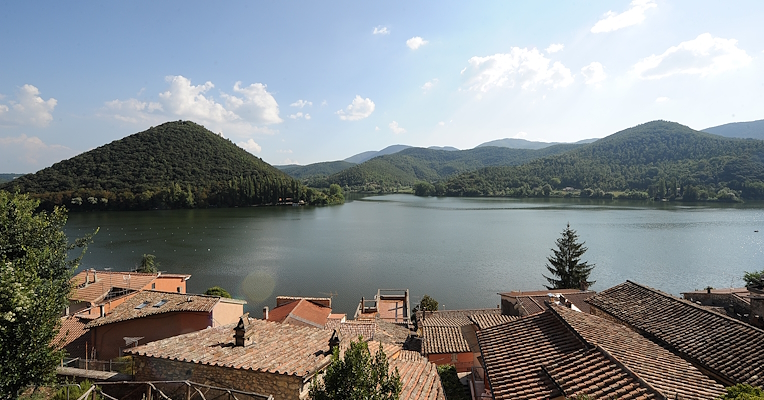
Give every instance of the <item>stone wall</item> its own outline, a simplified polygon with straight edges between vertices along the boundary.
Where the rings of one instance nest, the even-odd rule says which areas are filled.
[[[142,356],[134,356],[136,372],[134,381],[171,380],[187,380],[216,387],[227,388],[273,396],[275,400],[297,400],[307,398],[309,383],[303,384],[302,377],[206,365]]]
[[[750,323],[755,326],[759,327],[764,328],[764,294],[752,294],[751,300]]]

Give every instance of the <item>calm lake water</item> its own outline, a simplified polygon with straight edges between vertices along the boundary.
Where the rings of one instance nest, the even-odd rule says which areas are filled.
[[[546,257],[568,221],[589,249],[583,259],[596,264],[591,277],[596,283],[591,289],[600,291],[629,279],[678,295],[682,291],[713,287],[741,286],[744,271],[762,270],[764,247],[764,204],[686,206],[664,203],[592,202],[558,199],[548,200],[421,198],[410,195],[363,197],[340,206],[291,208],[281,207],[130,212],[72,213],[66,228],[70,239],[101,227],[81,264],[86,268],[128,270],[134,267],[145,253],[155,254],[161,271],[192,274],[187,291],[199,293],[214,285],[223,286],[236,297],[248,300],[248,309],[258,316],[263,305],[274,307],[276,295],[328,297],[332,292],[335,312],[352,314],[361,297],[372,298],[378,288],[409,288],[413,304],[426,293],[438,300],[445,309],[495,307],[499,302],[498,292],[543,289]]]

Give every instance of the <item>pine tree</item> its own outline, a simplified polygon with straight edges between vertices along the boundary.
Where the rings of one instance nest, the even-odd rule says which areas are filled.
[[[595,265],[581,261],[581,257],[588,249],[583,246],[585,242],[578,243],[578,236],[575,231],[570,228],[569,222],[566,228],[562,233],[562,237],[556,240],[557,249],[552,249],[553,256],[547,257],[548,263],[546,267],[553,277],[551,278],[543,275],[551,285],[546,289],[582,289],[587,288],[595,283],[595,281],[589,281],[589,276]]]

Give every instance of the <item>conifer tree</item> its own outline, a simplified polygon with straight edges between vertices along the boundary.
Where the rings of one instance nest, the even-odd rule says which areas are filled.
[[[589,281],[589,276],[595,265],[581,260],[581,257],[588,249],[584,246],[585,242],[579,243],[576,231],[571,229],[569,222],[566,228],[562,233],[562,237],[556,240],[557,249],[552,249],[553,255],[547,258],[548,262],[546,266],[552,277],[543,276],[550,284],[546,289],[584,289],[589,287],[595,283],[595,281]]]

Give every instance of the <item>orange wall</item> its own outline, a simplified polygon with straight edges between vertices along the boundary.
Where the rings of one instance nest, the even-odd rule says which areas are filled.
[[[96,349],[96,358],[100,360],[108,360],[119,356],[119,350],[126,347],[124,337],[144,337],[137,344],[141,345],[150,342],[200,330],[212,325],[210,312],[172,312],[114,323],[97,327],[91,329],[92,341]]]
[[[165,276],[159,275],[153,282],[146,285],[143,289],[150,290],[162,291],[171,292],[182,293],[186,293],[186,280],[181,277],[177,277]],[[176,288],[181,287],[180,292]],[[152,284],[156,285],[152,288]]]
[[[443,365],[448,364],[455,365],[457,372],[466,372],[470,371],[474,363],[474,357],[473,353],[470,352],[466,353],[457,353],[457,362],[455,363],[452,362],[452,353],[444,354],[429,354],[427,357],[429,361],[437,365]]]
[[[212,311],[213,327],[239,322],[239,318],[243,315],[243,310],[244,302],[227,302],[225,299],[221,299]]]

